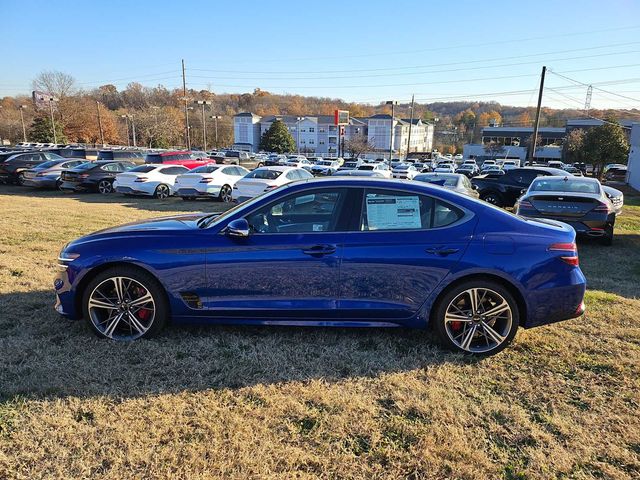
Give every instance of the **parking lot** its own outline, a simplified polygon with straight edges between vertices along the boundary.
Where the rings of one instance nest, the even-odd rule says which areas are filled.
[[[618,221],[615,245],[607,249],[592,243],[580,243],[580,261],[589,283],[586,317],[520,333],[513,347],[494,357],[478,361],[440,349],[428,331],[228,327],[173,327],[154,340],[126,344],[97,340],[82,323],[62,319],[54,312],[52,283],[58,252],[67,241],[97,229],[134,220],[188,211],[218,211],[230,204],[155,199],[39,191],[4,185],[0,189],[0,206],[4,218],[0,246],[0,478],[159,477],[311,477],[323,473],[330,477],[390,478],[430,476],[465,478],[547,478],[553,475],[574,478],[629,478],[640,474],[639,374],[640,370],[640,258],[640,197],[626,191],[625,211]]]

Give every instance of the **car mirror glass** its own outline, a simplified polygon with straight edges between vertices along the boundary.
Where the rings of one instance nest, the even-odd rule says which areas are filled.
[[[247,220],[243,218],[239,218],[230,222],[227,226],[225,230],[225,234],[230,237],[241,238],[245,238],[250,236],[250,228],[249,224]]]

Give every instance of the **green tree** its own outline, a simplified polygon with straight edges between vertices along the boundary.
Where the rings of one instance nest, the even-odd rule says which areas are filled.
[[[574,129],[568,134],[564,143],[565,152],[565,156],[571,163],[584,162],[584,144],[586,133],[584,129]]]
[[[261,139],[260,146],[261,149],[268,152],[285,153],[296,151],[296,145],[293,137],[284,123],[279,120],[275,120],[270,127],[264,134]]]
[[[35,117],[30,127],[28,137],[31,141],[38,142],[54,142],[53,132],[50,117],[46,115],[42,115]],[[55,126],[56,134],[55,140],[59,143],[66,143],[67,141],[63,131],[64,126],[60,122],[56,122]]]
[[[629,151],[629,144],[623,129],[615,119],[609,118],[604,124],[588,130],[585,136],[583,147],[584,157],[586,161],[593,164],[597,176],[600,178],[602,174],[604,166],[609,163],[627,163]]]

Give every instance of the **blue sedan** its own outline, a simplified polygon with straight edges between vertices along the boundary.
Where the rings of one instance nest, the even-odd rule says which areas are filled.
[[[155,219],[98,231],[67,244],[59,255],[59,273],[55,279],[56,311],[69,318],[84,318],[96,335],[121,341],[156,335],[168,322],[185,323],[432,328],[447,348],[479,355],[496,353],[508,345],[520,327],[528,328],[576,317],[584,312],[585,279],[579,267],[574,229],[558,221],[522,218],[478,200],[425,183],[382,179],[330,178],[295,182],[265,193],[220,215],[193,214]]]

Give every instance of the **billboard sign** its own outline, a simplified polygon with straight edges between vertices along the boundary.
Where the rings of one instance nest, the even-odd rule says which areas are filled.
[[[339,110],[335,110],[334,113],[334,123],[336,126],[341,125],[348,125],[349,121],[349,111]]]
[[[46,92],[38,91],[33,91],[32,94],[33,103],[36,110],[43,109],[48,109],[50,103],[53,103],[55,109],[55,102],[58,100],[50,94]]]

